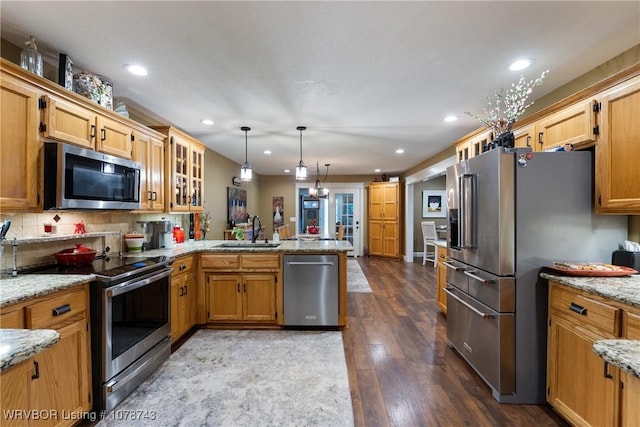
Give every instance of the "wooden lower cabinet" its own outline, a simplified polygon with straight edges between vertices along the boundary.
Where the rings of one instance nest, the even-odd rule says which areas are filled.
[[[281,322],[282,302],[281,254],[238,253],[236,254],[205,254],[201,256],[201,269],[204,273],[206,288],[206,323],[222,324],[222,323],[275,325]]]
[[[207,275],[208,299],[208,321],[237,321],[274,323],[277,319],[276,310],[276,295],[277,275],[273,273],[255,273],[251,274],[211,274]]]
[[[171,338],[174,342],[191,329],[196,323],[196,312],[197,290],[195,275],[193,264],[194,260],[193,255],[176,259],[173,265],[174,270],[171,280]]]
[[[621,370],[620,379],[622,385],[620,393],[620,399],[621,403],[620,407],[621,423],[621,427],[635,427],[640,426],[640,379],[629,374]]]
[[[41,419],[21,420],[15,424],[6,419],[3,412],[2,424],[28,426],[66,426],[75,424],[82,413],[90,410],[92,406],[91,389],[91,367],[88,313],[88,284],[71,289],[54,293],[54,294],[4,309],[2,318],[5,318],[4,312],[14,313],[18,310],[23,312],[27,327],[53,329],[58,330],[61,341],[31,358],[3,372],[1,377],[2,410],[25,410],[25,414],[39,415]],[[51,309],[68,305],[70,309],[66,313],[55,315]]]
[[[437,246],[437,262],[436,266],[437,270],[436,272],[437,278],[436,282],[437,286],[437,291],[436,295],[437,299],[437,305],[441,312],[446,315],[447,311],[447,296],[443,289],[446,287],[446,279],[447,269],[443,262],[447,260],[447,248],[445,247]]]
[[[549,322],[548,341],[547,400],[557,412],[575,426],[640,426],[640,380],[618,368],[607,363],[593,351],[593,342],[603,339],[640,339],[640,310],[632,307],[550,281],[549,294]]]

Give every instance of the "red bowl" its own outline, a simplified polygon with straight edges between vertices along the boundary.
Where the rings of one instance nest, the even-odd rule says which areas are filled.
[[[97,253],[97,250],[93,250],[79,244],[74,248],[66,249],[53,254],[53,256],[56,260],[57,264],[61,266],[74,266],[87,265],[92,263]]]
[[[311,234],[318,234],[319,232],[319,227],[308,226],[308,233]]]

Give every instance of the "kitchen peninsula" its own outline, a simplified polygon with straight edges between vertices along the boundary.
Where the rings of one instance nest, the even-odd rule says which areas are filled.
[[[210,298],[206,285],[208,274],[222,271],[221,275],[232,275],[234,270],[246,275],[256,271],[266,271],[258,264],[251,264],[252,260],[259,262],[267,259],[278,260],[272,267],[267,266],[267,270],[275,273],[277,277],[275,291],[276,319],[272,322],[267,322],[270,327],[282,327],[282,258],[284,254],[337,254],[339,258],[339,302],[339,317],[340,327],[346,326],[346,253],[353,248],[348,241],[321,240],[317,241],[300,241],[290,240],[267,244],[258,242],[254,244],[247,241],[218,241],[208,240],[187,242],[177,245],[171,249],[157,249],[139,253],[125,253],[124,257],[131,258],[132,263],[136,259],[163,256],[175,257],[179,260],[185,257],[195,257],[196,273],[193,277],[196,290],[196,323],[213,327],[221,322],[212,321],[205,311]],[[82,275],[19,274],[15,279],[8,276],[0,277],[0,309],[3,314],[15,311],[12,307],[26,303],[32,299],[42,297],[89,283],[96,277],[92,274]],[[11,345],[9,353],[17,351],[36,354],[40,350],[44,350],[46,346],[55,344],[55,339],[44,333],[41,340],[28,329],[19,329],[11,335],[3,335],[3,344]],[[14,365],[14,354],[7,354],[2,357],[2,371]],[[32,349],[24,349],[24,341],[27,337]],[[251,322],[247,323],[237,322],[238,327],[252,326]],[[174,274],[180,272],[180,266],[174,265]],[[244,258],[247,262],[242,264]]]

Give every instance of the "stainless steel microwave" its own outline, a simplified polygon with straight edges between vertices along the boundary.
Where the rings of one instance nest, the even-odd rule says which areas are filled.
[[[104,210],[135,210],[140,208],[140,182],[141,164],[136,162],[68,144],[59,142],[44,142],[44,196],[43,209],[81,209]]]

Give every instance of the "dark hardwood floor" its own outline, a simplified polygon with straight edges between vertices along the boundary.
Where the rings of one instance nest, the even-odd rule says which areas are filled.
[[[348,293],[348,327],[343,332],[355,422],[357,426],[569,426],[547,405],[525,405],[499,404],[494,400],[488,387],[472,369],[446,343],[446,318],[438,311],[435,300],[435,269],[431,266],[422,266],[420,261],[411,263],[383,258],[357,258],[374,293]]]

